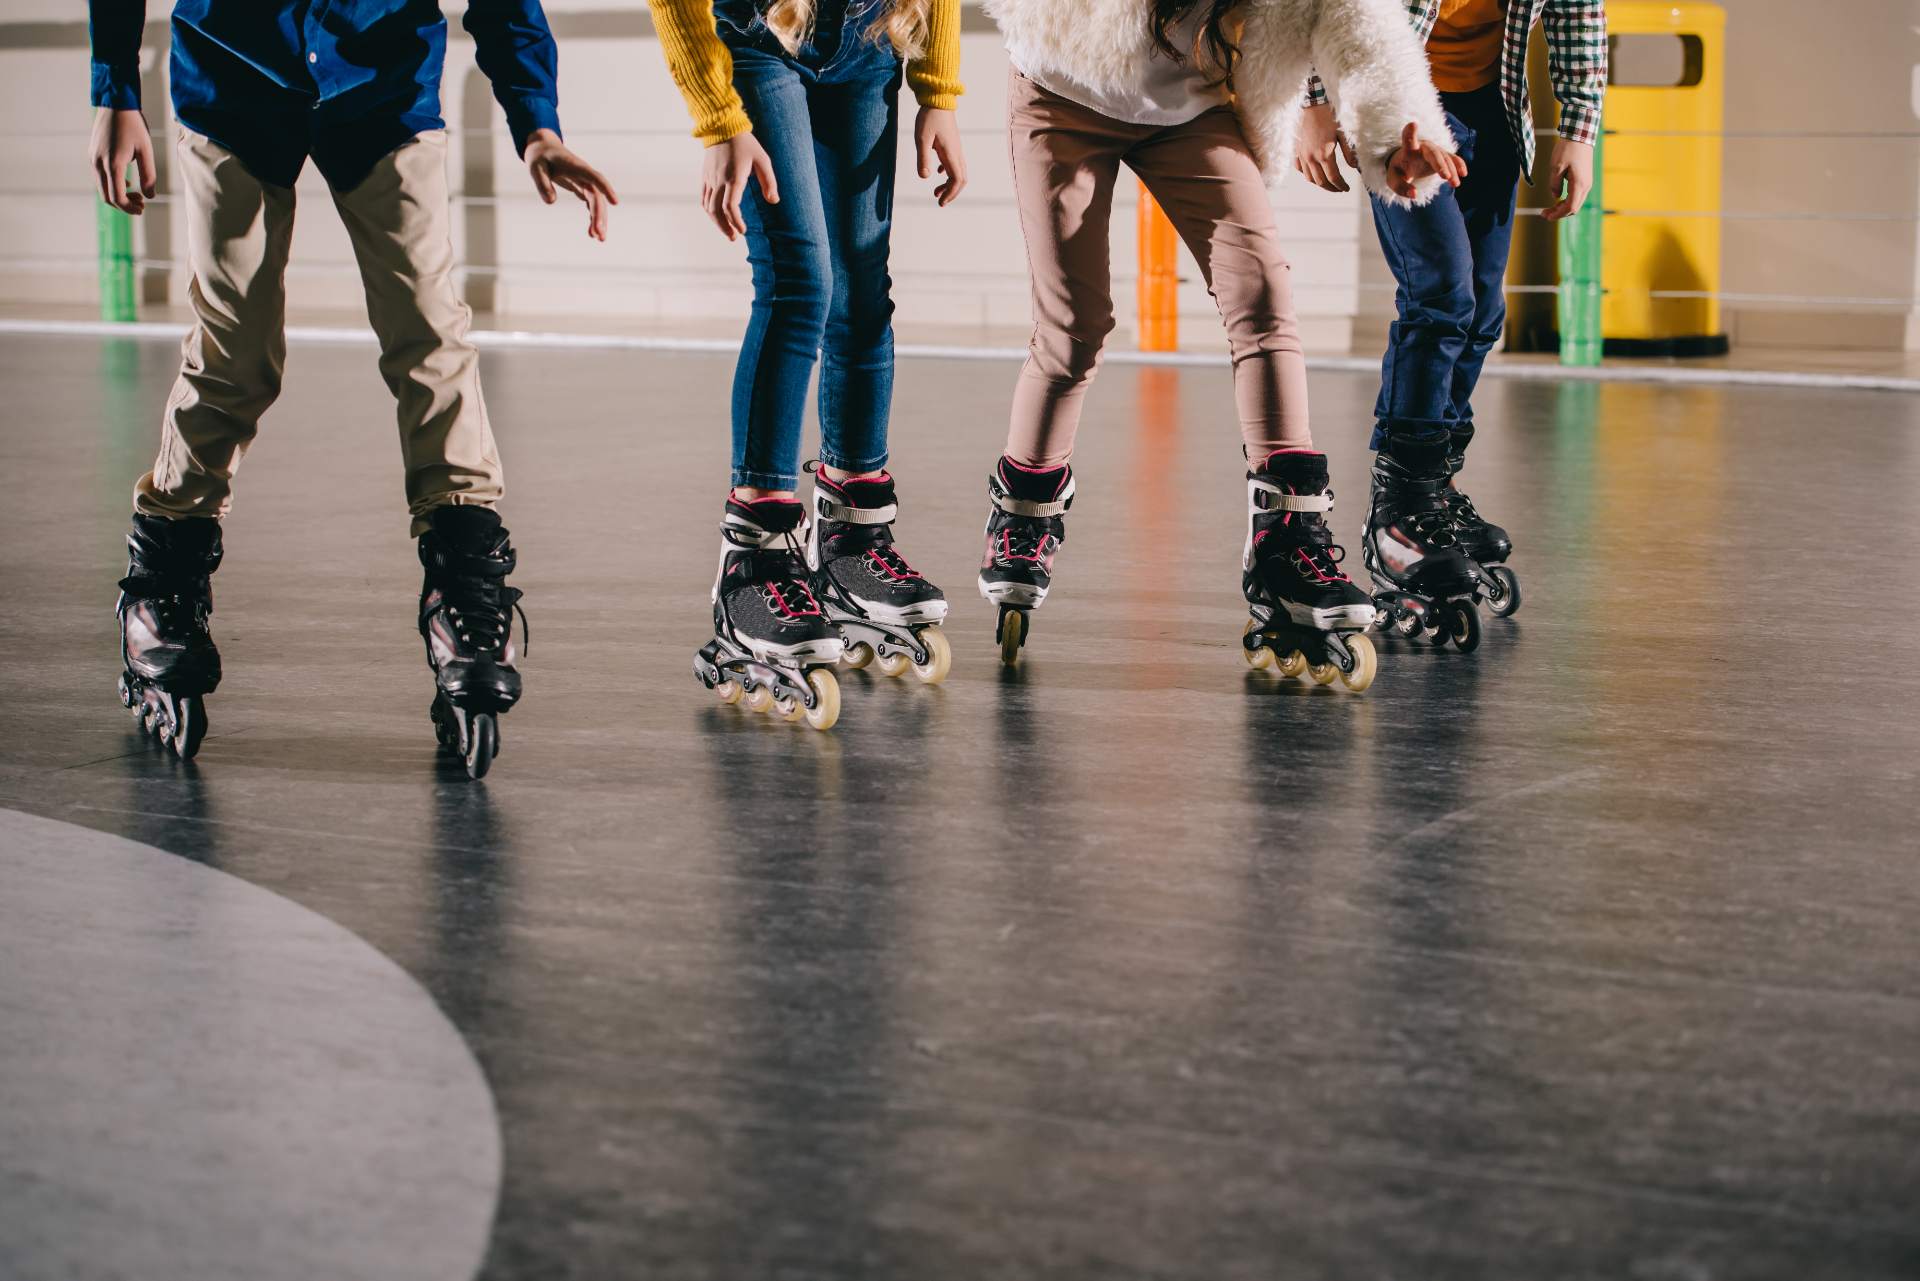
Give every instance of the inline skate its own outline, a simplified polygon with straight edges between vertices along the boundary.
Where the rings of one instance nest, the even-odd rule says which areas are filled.
[[[1478,648],[1481,629],[1475,601],[1482,585],[1477,566],[1460,547],[1448,509],[1447,442],[1391,440],[1376,456],[1372,478],[1372,500],[1363,543],[1363,557],[1374,587],[1374,601],[1380,610],[1375,627],[1410,638],[1423,632],[1438,645],[1451,640],[1463,652]]]
[[[116,607],[122,634],[123,672],[118,682],[118,695],[144,731],[166,745],[181,761],[191,761],[198,751],[208,726],[203,698],[216,690],[222,674],[220,657],[209,628],[211,606],[210,577],[223,559],[221,527],[215,518],[173,520],[136,513],[128,536],[129,566]]]
[[[922,682],[935,685],[946,677],[951,665],[951,645],[939,625],[949,610],[942,591],[907,563],[893,543],[892,524],[898,511],[894,482],[890,475],[835,480],[809,462],[814,481],[806,558],[820,605],[846,641],[841,661],[856,671],[873,662],[884,676],[901,676],[910,666]]]
[[[1345,552],[1333,539],[1325,519],[1333,504],[1325,454],[1306,450],[1273,451],[1248,474],[1248,534],[1243,556],[1243,590],[1252,616],[1243,633],[1243,654],[1252,668],[1274,668],[1285,677],[1304,676],[1317,685],[1329,685],[1337,678],[1354,693],[1369,688],[1377,672],[1377,655],[1366,632],[1376,617],[1375,603],[1339,567]]]
[[[814,596],[802,543],[805,508],[793,498],[764,498],[748,502],[729,496],[721,529],[723,541],[713,595],[715,637],[695,655],[694,675],[726,703],[744,702],[751,711],[771,711],[786,721],[804,718],[814,729],[827,730],[837,721],[841,696],[832,669],[843,657],[846,642]]]
[[[519,611],[522,592],[504,584],[518,560],[497,512],[475,505],[451,505],[432,508],[429,530],[418,539],[418,553],[425,572],[417,619],[437,688],[430,712],[439,745],[462,758],[468,775],[477,780],[486,776],[500,747],[499,718],[519,700],[522,687],[512,635],[513,615]]]
[[[1065,536],[1064,515],[1072,505],[1075,489],[1070,465],[1047,469],[1029,468],[1003,456],[987,480],[992,505],[985,528],[985,546],[978,584],[981,595],[999,608],[995,631],[1004,664],[1015,664],[1029,632],[1031,612],[1042,604],[1049,590],[1053,563]]]
[[[1517,577],[1505,563],[1513,550],[1511,540],[1505,529],[1485,520],[1467,495],[1458,488],[1458,476],[1464,464],[1466,450],[1474,435],[1474,423],[1467,421],[1452,426],[1448,461],[1450,482],[1444,496],[1459,546],[1478,568],[1482,591],[1491,612],[1498,617],[1509,617],[1519,609],[1521,593]]]

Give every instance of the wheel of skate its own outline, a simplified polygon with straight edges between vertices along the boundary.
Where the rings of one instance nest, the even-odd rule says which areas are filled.
[[[722,703],[730,705],[739,702],[743,696],[743,689],[739,682],[731,679],[722,681],[713,688],[716,695]]]
[[[117,693],[124,708],[131,709],[134,705],[134,694],[127,676],[124,672],[117,680]]]
[[[854,642],[846,647],[843,653],[842,662],[849,670],[860,670],[870,665],[876,656],[874,648],[863,642]]]
[[[774,706],[776,700],[771,690],[764,686],[755,686],[745,694],[745,706],[751,711],[758,713],[764,713]]]
[[[184,697],[177,700],[177,720],[169,741],[176,757],[182,761],[191,761],[196,755],[204,738],[207,724],[204,707],[197,697]]]
[[[498,729],[493,713],[477,713],[470,718],[468,739],[465,755],[466,770],[470,778],[477,780],[484,778],[490,768],[498,749]]]
[[[897,651],[879,655],[876,665],[881,674],[890,677],[900,677],[913,663],[911,654]]]
[[[775,696],[771,714],[776,718],[785,721],[799,720],[806,708],[799,696]]]
[[[929,655],[925,663],[913,662],[913,670],[922,683],[932,685],[940,683],[950,671],[952,659],[951,644],[941,628],[936,625],[927,627],[916,633],[916,639]]]
[[[997,638],[1000,646],[1001,662],[1011,667],[1017,663],[1020,651],[1023,647],[1029,631],[1030,621],[1027,611],[1003,608],[1000,615]]]
[[[1283,658],[1279,658],[1276,663],[1276,671],[1285,678],[1299,677],[1308,671],[1308,662],[1304,654],[1297,649],[1291,651]]]
[[[1256,670],[1264,670],[1272,667],[1275,661],[1275,656],[1271,648],[1263,644],[1249,650],[1243,642],[1242,647],[1243,656],[1250,667]],[[1243,637],[1257,632],[1261,626],[1258,621],[1250,619],[1243,630]]]
[[[809,726],[816,730],[824,731],[831,728],[837,721],[840,709],[840,691],[837,681],[830,670],[817,668],[808,672],[806,679],[815,697],[815,706],[805,708],[804,715]]]
[[[1471,601],[1460,600],[1449,603],[1445,639],[1451,639],[1461,652],[1471,652],[1478,647],[1481,637],[1480,623],[1477,610]]]
[[[1372,684],[1377,673],[1378,662],[1376,650],[1370,638],[1359,632],[1342,637],[1354,658],[1353,670],[1340,673],[1340,680],[1350,690],[1356,693],[1364,691]]]
[[[1332,684],[1338,675],[1338,667],[1333,661],[1322,664],[1309,664],[1307,668],[1307,677],[1314,684],[1318,686],[1327,686]]]
[[[1521,592],[1517,577],[1506,565],[1497,565],[1489,570],[1490,577],[1494,580],[1496,592],[1489,592],[1489,609],[1496,617],[1505,618],[1515,613],[1521,604]]]

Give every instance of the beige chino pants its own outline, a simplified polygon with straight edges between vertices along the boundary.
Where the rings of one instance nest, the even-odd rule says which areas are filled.
[[[231,479],[257,432],[260,417],[279,395],[285,360],[285,276],[295,212],[295,192],[257,181],[233,154],[205,137],[182,130],[177,149],[185,185],[194,327],[183,344],[182,368],[166,407],[160,450],[153,470],[135,485],[135,510],[167,518],[223,516],[231,506]],[[480,391],[477,353],[467,338],[472,315],[455,288],[444,131],[420,134],[384,157],[354,190],[332,193],[360,266],[370,322],[380,343],[380,371],[395,399],[413,533],[424,532],[431,509],[448,504],[494,505],[503,494],[502,469]]]
[[[1017,202],[1026,241],[1032,287],[1034,329],[1012,406],[1007,455],[1028,467],[1055,468],[1070,459],[1086,388],[1095,374],[1104,340],[1114,326],[1109,240],[1113,192],[1123,164],[1139,175],[1194,256],[1222,315],[1232,359],[1237,410],[1247,453],[1256,461],[1277,448],[1311,448],[1305,365],[1286,261],[1263,178],[1233,109],[1221,106],[1177,127],[1140,126],[1121,122],[1059,96],[1017,73],[1010,77],[1010,147]]]

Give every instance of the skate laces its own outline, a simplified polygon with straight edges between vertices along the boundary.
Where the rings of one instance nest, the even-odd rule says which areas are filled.
[[[755,590],[776,614],[789,619],[821,616],[822,612],[804,569],[805,558],[796,535],[789,530],[782,535],[786,549],[781,551],[750,553],[755,558],[750,566]]]
[[[1445,500],[1453,520],[1456,524],[1475,527],[1485,524],[1469,496],[1457,489],[1448,489]]]
[[[163,630],[171,631],[183,623],[197,623],[204,614],[211,614],[210,588],[204,583],[182,582],[141,574],[131,574],[118,582],[129,603],[142,602],[150,606],[156,621]]]
[[[460,639],[484,653],[496,654],[502,651],[510,638],[513,615],[518,614],[522,629],[522,649],[530,651],[530,630],[524,610],[521,606],[522,592],[503,583],[504,573],[450,574],[436,580],[434,585],[441,595],[439,606]]]
[[[1010,515],[1000,532],[1000,555],[1003,560],[1011,561],[1040,562],[1046,553],[1049,541],[1055,541],[1049,520],[1042,518],[1025,518]]]
[[[831,549],[833,559],[861,554],[876,565],[885,576],[898,580],[918,579],[924,577],[909,564],[892,540],[890,525],[850,525],[839,527],[822,541]]]

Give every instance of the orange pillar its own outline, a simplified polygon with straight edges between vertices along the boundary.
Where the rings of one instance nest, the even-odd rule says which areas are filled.
[[[1143,182],[1139,191],[1138,224],[1139,265],[1138,280],[1138,345],[1142,351],[1173,351],[1178,349],[1177,293],[1177,243],[1175,230]]]

